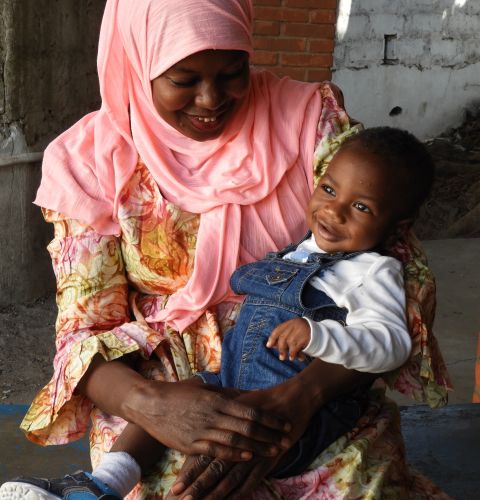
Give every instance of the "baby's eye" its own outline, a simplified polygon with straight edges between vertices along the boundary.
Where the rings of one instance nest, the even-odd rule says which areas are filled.
[[[335,191],[331,186],[324,184],[322,184],[321,187],[326,193],[330,195],[335,196]]]
[[[367,213],[372,213],[371,209],[366,205],[360,202],[354,202],[353,205],[356,209],[362,212]]]

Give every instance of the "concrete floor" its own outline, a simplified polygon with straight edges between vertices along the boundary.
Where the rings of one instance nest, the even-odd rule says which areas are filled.
[[[27,409],[27,405],[5,405],[0,405],[0,484],[18,475],[30,475],[42,477],[58,477],[70,472],[82,469],[90,470],[90,466],[88,450],[88,442],[86,438],[66,446],[55,446],[43,447],[33,444],[25,438],[23,432],[19,429],[19,425]]]
[[[454,499],[469,500],[479,499],[480,477],[478,470],[480,443],[480,405],[467,405],[453,405],[434,412],[424,406],[411,406],[402,408],[402,428],[407,450],[407,459],[409,463],[433,481]],[[27,441],[17,427],[26,409],[24,405],[0,405],[0,448],[1,452],[0,471],[0,484],[18,475],[30,475],[44,477],[57,477],[81,469],[90,471],[87,437],[67,446],[40,447]]]
[[[423,406],[412,406],[402,409],[402,425],[406,443],[409,462],[432,479],[448,493],[458,499],[480,499],[480,475],[478,469],[480,454],[480,405],[470,405],[473,386],[477,336],[480,329],[480,316],[478,312],[478,295],[477,288],[480,281],[480,265],[476,262],[480,252],[480,239],[457,239],[424,242],[431,266],[437,277],[438,302],[435,330],[452,378],[454,389],[450,396],[450,406],[440,410],[433,411]],[[65,447],[42,448],[28,443],[18,429],[18,424],[25,410],[25,406],[11,405],[0,405],[0,483],[18,474],[31,474],[50,477],[60,475],[89,465],[86,439]],[[401,405],[412,404],[410,400],[394,397]]]
[[[456,240],[440,240],[427,242],[425,246],[427,252],[430,257],[431,266],[437,278],[438,291],[437,296],[438,303],[435,327],[442,351],[444,354],[454,387],[450,399],[451,403],[470,403],[474,385],[474,365],[476,357],[477,339],[480,328],[480,239],[458,239]]]

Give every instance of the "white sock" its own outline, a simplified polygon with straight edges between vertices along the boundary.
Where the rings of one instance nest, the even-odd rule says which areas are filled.
[[[99,466],[91,473],[94,477],[105,483],[123,497],[129,493],[140,480],[141,476],[141,468],[132,456],[125,452],[111,452],[103,454]]]

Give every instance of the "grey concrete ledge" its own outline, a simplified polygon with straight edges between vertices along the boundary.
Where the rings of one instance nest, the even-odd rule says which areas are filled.
[[[480,461],[480,404],[460,404],[448,406],[438,410],[432,410],[425,406],[411,406],[401,408],[402,430],[406,446],[407,462],[428,477],[436,484],[455,499],[468,500],[479,499],[480,485],[479,465]]]
[[[43,152],[33,152],[31,153],[25,153],[17,155],[8,156],[0,157],[0,167],[7,166],[11,166],[19,164],[33,163],[42,161],[43,157]]]

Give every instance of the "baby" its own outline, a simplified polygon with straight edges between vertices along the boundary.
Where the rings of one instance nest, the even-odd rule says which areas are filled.
[[[306,218],[310,231],[300,243],[267,255],[265,259],[242,266],[231,277],[231,287],[237,293],[246,295],[237,323],[226,335],[222,345],[221,370],[219,374],[205,372],[198,374],[206,383],[248,390],[270,387],[283,382],[305,368],[315,358],[367,373],[382,373],[398,368],[408,359],[411,348],[411,339],[406,325],[405,296],[402,265],[399,261],[381,253],[388,240],[401,226],[410,226],[431,188],[434,174],[434,165],[425,147],[407,131],[385,127],[366,129],[347,140],[335,155],[311,198],[306,211]],[[352,429],[365,408],[367,387],[327,404],[317,413],[303,437],[290,451],[273,473],[275,477],[291,476],[303,472],[318,454],[341,435]]]
[[[380,373],[398,368],[409,358],[411,341],[407,328],[402,264],[382,252],[388,241],[402,226],[410,226],[433,184],[434,165],[425,147],[407,131],[385,127],[366,129],[347,140],[336,153],[310,200],[305,214],[309,231],[300,243],[267,255],[265,259],[242,266],[232,275],[231,286],[236,293],[247,295],[235,327],[226,334],[222,345],[221,373],[203,372],[198,374],[204,382],[219,386],[250,390],[274,386],[299,373],[315,358],[363,372]],[[328,403],[315,414],[303,436],[282,458],[272,474],[275,478],[291,476],[304,472],[319,453],[339,437],[352,429],[366,408],[368,387],[362,388]],[[148,460],[156,461],[156,455],[149,450],[159,444],[138,428],[129,425],[115,444],[115,452],[105,454],[98,468],[88,476],[90,483],[115,497],[124,497],[139,480],[141,472],[138,462],[143,458],[142,468],[148,467]],[[49,488],[33,478],[20,478],[16,480],[37,485],[42,491]]]

